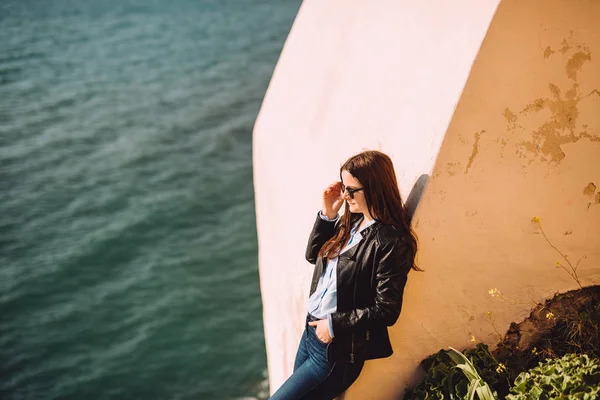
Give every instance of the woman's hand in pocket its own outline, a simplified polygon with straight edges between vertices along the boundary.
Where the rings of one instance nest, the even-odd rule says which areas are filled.
[[[320,340],[324,343],[327,344],[332,341],[332,337],[330,335],[328,322],[327,318],[322,320],[315,321],[309,322],[310,327],[311,326],[315,326],[316,328],[316,334],[319,339]]]

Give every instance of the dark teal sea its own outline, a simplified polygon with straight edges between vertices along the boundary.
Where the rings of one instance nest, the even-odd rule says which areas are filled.
[[[0,0],[0,399],[182,399],[263,399],[268,393],[258,270],[251,151],[252,127],[282,47],[301,1],[215,0]]]

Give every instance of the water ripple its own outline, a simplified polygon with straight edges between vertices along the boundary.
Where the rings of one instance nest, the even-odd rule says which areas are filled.
[[[0,399],[198,399],[266,398],[268,390],[259,285],[252,171],[251,130],[279,52],[300,3],[296,1],[281,2],[217,0],[134,1],[4,0],[0,5],[0,373]]]

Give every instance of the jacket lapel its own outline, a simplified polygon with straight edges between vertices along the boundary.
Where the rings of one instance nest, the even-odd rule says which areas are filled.
[[[342,259],[346,259],[355,260],[355,258],[357,251],[364,240],[363,238],[360,242],[358,242],[350,248],[345,251],[342,253],[340,253],[339,258]]]
[[[338,257],[353,260],[355,260],[358,251],[361,246],[366,240],[372,232],[374,228],[377,223],[376,223],[366,228],[360,232],[361,237],[360,241],[358,241],[349,248],[340,254]]]

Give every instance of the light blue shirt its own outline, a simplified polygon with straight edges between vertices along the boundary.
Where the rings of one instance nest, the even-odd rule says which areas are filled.
[[[337,277],[336,270],[338,261],[338,257],[331,259],[327,259],[327,264],[320,278],[316,290],[309,298],[307,309],[311,315],[319,319],[328,319],[330,336],[334,337],[331,318],[331,314],[337,312]],[[356,222],[351,231],[350,239],[348,243],[342,250],[340,254],[357,245],[363,239],[361,232],[368,227],[375,223],[375,220],[368,222],[357,232],[358,227],[362,219]],[[323,215],[319,211],[319,217],[328,221],[336,221],[339,216],[332,220]]]

